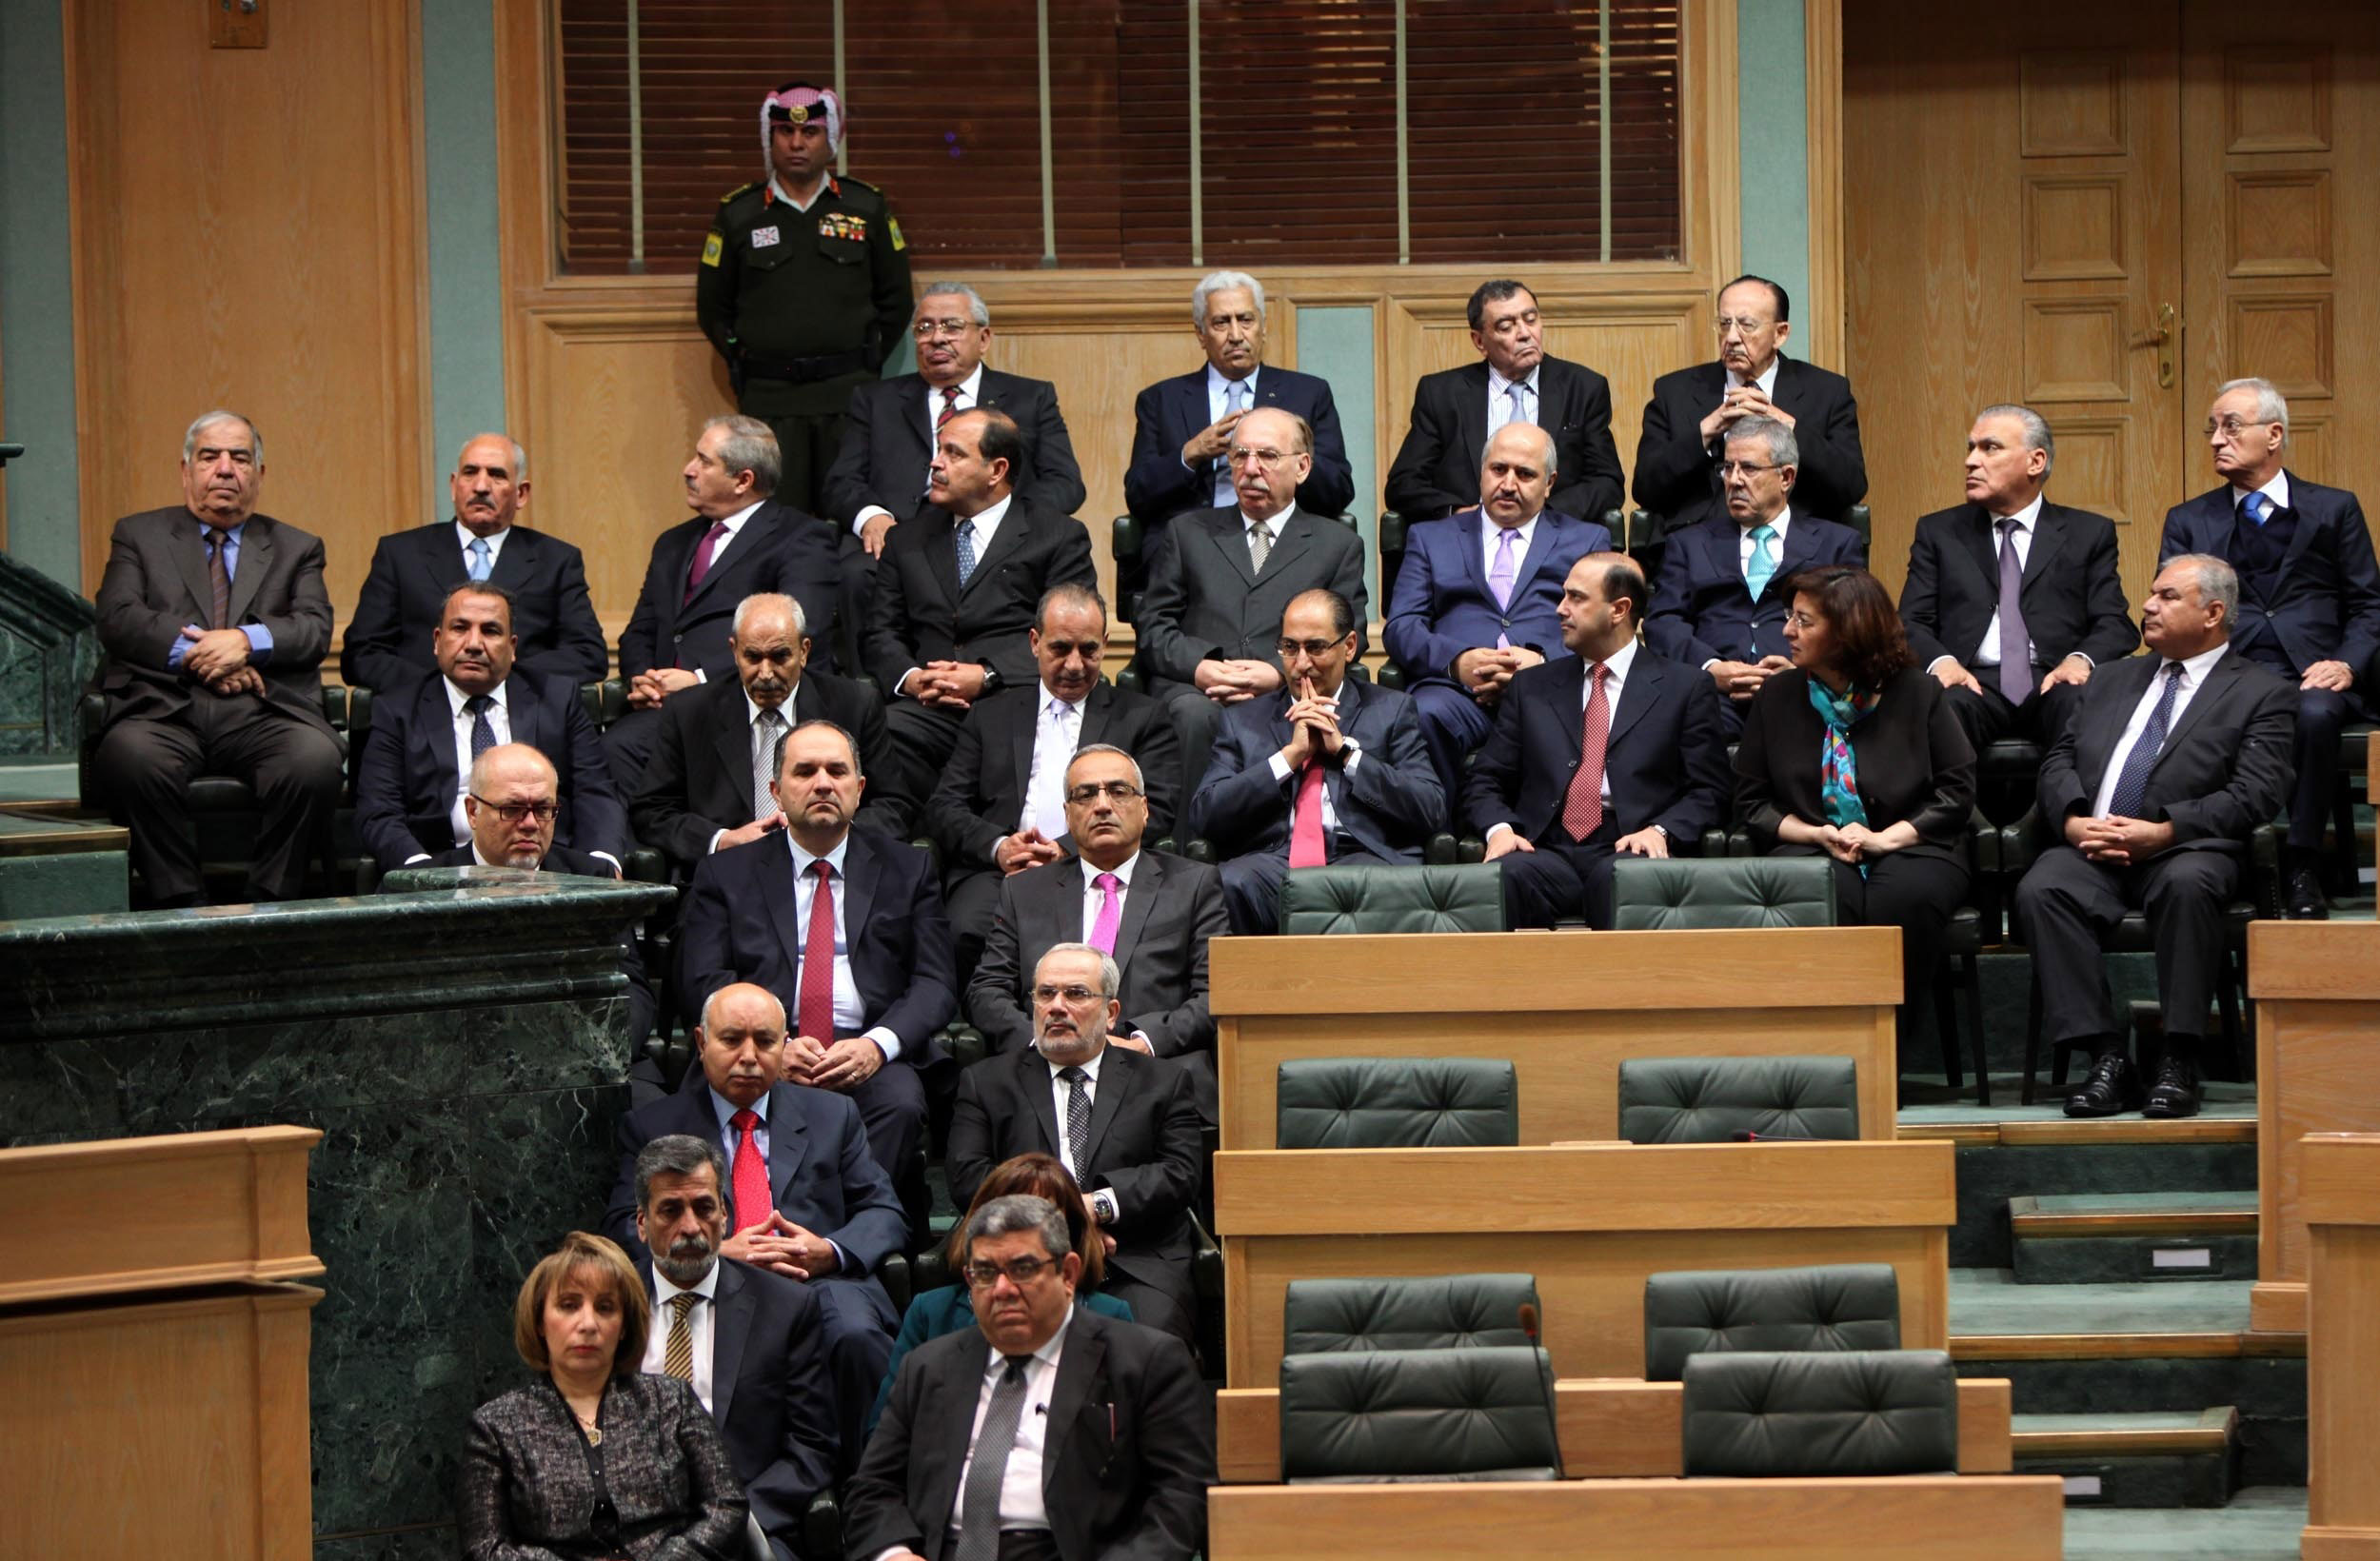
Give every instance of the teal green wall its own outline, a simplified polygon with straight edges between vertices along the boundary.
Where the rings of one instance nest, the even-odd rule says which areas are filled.
[[[1802,0],[1737,0],[1741,271],[1766,276],[1785,287],[1793,301],[1795,336],[1807,339],[1814,327],[1805,304],[1810,298],[1805,21]]]
[[[81,579],[66,109],[60,0],[0,0],[0,442],[25,445],[29,453],[0,473],[7,489],[8,550],[14,557],[79,591]]]
[[[436,472],[449,472],[462,445],[475,433],[504,429],[506,400],[500,267],[492,0],[423,0],[422,9],[430,346],[429,361]],[[416,518],[425,522],[444,513],[444,488],[433,487],[434,514]]]
[[[1357,492],[1352,506],[1361,531],[1368,539],[1375,534],[1382,474],[1375,445],[1375,422],[1370,413],[1376,397],[1375,327],[1374,310],[1367,306],[1317,307],[1298,310],[1298,368],[1327,380],[1339,409]],[[1373,601],[1372,617],[1384,616],[1385,603]],[[1368,584],[1378,594],[1376,563],[1366,563],[1375,572]]]

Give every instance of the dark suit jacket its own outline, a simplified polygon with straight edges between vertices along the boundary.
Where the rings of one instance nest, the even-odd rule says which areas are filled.
[[[803,1554],[803,1522],[812,1498],[832,1484],[840,1449],[833,1428],[839,1423],[826,1359],[822,1306],[810,1285],[723,1257],[713,1301],[711,1413],[758,1522],[782,1556]],[[637,1260],[650,1300],[655,1295],[650,1256]],[[654,1333],[665,1338],[669,1316],[654,1307]]]
[[[1038,676],[1031,682],[1006,688],[971,707],[961,726],[957,746],[925,807],[924,823],[943,854],[946,875],[991,869],[990,853],[996,842],[1019,827],[1031,773],[1041,695]],[[1078,728],[1078,747],[1101,742],[1122,748],[1140,764],[1148,801],[1146,834],[1153,839],[1170,835],[1178,807],[1181,762],[1177,735],[1162,704],[1143,694],[1116,688],[1102,681],[1085,698]],[[1061,821],[1057,838],[1073,849]]]
[[[2140,641],[2118,573],[2118,548],[2114,524],[2103,516],[2044,502],[2025,563],[2020,597],[2035,679],[2077,650],[2096,664],[2121,660],[2136,648]],[[1989,511],[1970,504],[1924,516],[1917,524],[1899,608],[1918,667],[1948,654],[1969,667],[1998,607],[1998,539]]]
[[[1145,849],[1134,866],[1113,956],[1122,975],[1121,1032],[1143,1031],[1160,1057],[1211,1052],[1216,1034],[1208,1004],[1208,939],[1229,931],[1219,872],[1212,866]],[[1081,940],[1085,869],[1080,859],[1071,858],[1008,877],[1002,883],[1000,905],[966,994],[969,1018],[997,1052],[1027,1049],[1032,1036],[1029,990],[1039,960],[1054,944]]]
[[[1975,757],[1941,683],[1920,666],[1911,666],[1886,682],[1874,709],[1850,728],[1859,793],[1870,829],[1882,830],[1906,820],[1916,828],[1921,840],[1905,851],[1963,863],[1975,790]],[[1815,824],[1826,820],[1820,780],[1825,723],[1810,701],[1808,675],[1796,668],[1773,675],[1752,700],[1734,761],[1738,813],[1763,851],[1777,847],[1779,821],[1789,815]]]
[[[1752,661],[1787,652],[1781,629],[1791,605],[1786,584],[1798,570],[1837,563],[1865,567],[1865,544],[1853,528],[1811,516],[1793,504],[1776,570],[1756,602],[1747,591],[1740,557],[1741,530],[1725,511],[1669,536],[1645,621],[1645,643],[1664,657],[1697,668],[1710,660]]]
[[[1013,500],[963,587],[959,584],[955,521],[946,511],[927,506],[893,530],[878,563],[875,598],[862,638],[862,654],[886,698],[893,696],[902,674],[932,660],[982,662],[997,669],[1008,687],[1029,686],[1040,676],[1027,639],[1041,594],[1061,583],[1098,588],[1088,532],[1070,513],[1039,506],[1021,496]]]
[[[742,682],[733,674],[664,701],[652,752],[627,800],[636,840],[663,850],[676,865],[688,870],[709,854],[712,835],[751,822],[754,817],[749,729]],[[908,800],[884,790],[894,770],[882,701],[853,680],[806,668],[794,691],[790,723],[823,719],[854,735],[867,782],[858,821],[896,836],[907,828],[911,810]]]
[[[1724,400],[1727,374],[1722,363],[1709,362],[1658,377],[1644,411],[1632,484],[1636,504],[1679,525],[1725,512],[1716,464],[1722,451],[1702,444],[1699,423]],[[1795,419],[1794,432],[1799,458],[1793,504],[1819,515],[1842,515],[1865,497],[1868,485],[1854,398],[1845,377],[1780,355],[1773,404]]]
[[[1111,1045],[1102,1054],[1093,1102],[1085,1193],[1112,1188],[1121,1210],[1117,1223],[1105,1230],[1119,1244],[1107,1262],[1109,1273],[1172,1294],[1187,1314],[1196,1312],[1189,1267],[1197,1244],[1189,1215],[1200,1188],[1204,1160],[1200,1127],[1187,1077],[1177,1063]],[[986,1058],[962,1073],[948,1133],[945,1172],[954,1204],[964,1209],[994,1166],[1021,1153],[1059,1154],[1056,1098],[1047,1063],[1040,1052],[1029,1048]]]
[[[127,516],[116,523],[96,603],[98,633],[108,656],[98,676],[109,725],[126,718],[175,721],[190,706],[194,680],[167,662],[186,624],[207,625],[211,616],[211,591],[201,519],[182,505]],[[232,626],[260,624],[269,631],[274,648],[264,662],[251,663],[264,682],[264,700],[274,708],[332,736],[323,710],[319,667],[328,644],[332,611],[323,585],[324,549],[319,538],[259,513],[245,523],[228,601]]]
[[[833,671],[831,652],[841,579],[836,538],[814,519],[772,499],[764,502],[714,558],[691,602],[684,602],[684,588],[699,543],[713,523],[700,514],[663,532],[655,543],[636,606],[619,643],[620,674],[628,680],[655,668],[678,666],[700,670],[707,681],[735,680],[728,641],[735,607],[748,595],[773,592],[790,595],[801,604],[815,649],[813,663]]]
[[[1212,1415],[1187,1348],[1167,1334],[1079,1307],[1071,1314],[1048,1406],[1042,1489],[1061,1561],[1187,1561],[1206,1544],[1206,1489],[1217,1481]],[[971,1326],[921,1344],[902,1363],[882,1420],[844,1495],[845,1554],[863,1560],[896,1545],[936,1561],[945,1558],[990,1347],[981,1328]]]
[[[1667,831],[1674,854],[1697,852],[1702,834],[1726,819],[1727,757],[1716,691],[1708,678],[1638,646],[1609,721],[1605,769],[1611,782],[1611,817],[1621,836],[1657,824]],[[1471,830],[1483,835],[1496,823],[1509,823],[1535,844],[1553,833],[1560,820],[1567,790],[1581,757],[1586,665],[1576,656],[1521,671],[1508,685],[1489,739],[1474,761],[1464,784],[1464,813]]]
[[[1554,660],[1571,654],[1563,645],[1557,611],[1570,568],[1585,554],[1611,549],[1613,542],[1605,525],[1548,510],[1540,515],[1525,556],[1517,562],[1510,607],[1499,608],[1488,583],[1485,540],[1489,524],[1476,507],[1454,517],[1412,525],[1382,634],[1388,653],[1411,679],[1448,679],[1451,664],[1463,651],[1495,645],[1498,635]]]
[[[947,1057],[930,1038],[957,1013],[952,935],[926,853],[863,827],[848,834],[843,914],[851,970],[863,1006],[863,1029],[883,1026],[900,1037],[900,1061],[923,1068]],[[681,996],[690,1021],[712,992],[730,982],[750,981],[767,987],[793,1015],[798,1010],[800,967],[806,931],[796,923],[790,835],[780,831],[757,841],[708,856],[699,864],[685,897],[681,941]]]
[[[2241,855],[2255,828],[2273,820],[2291,796],[2297,692],[2293,685],[2234,652],[2220,659],[2170,732],[2150,774],[2141,815],[2150,821],[2170,821],[2176,830],[2175,849],[2218,849]],[[2150,653],[2100,668],[2084,687],[2084,700],[2075,719],[2045,758],[2037,785],[2040,813],[2055,831],[2072,816],[2091,810],[2129,719],[2165,660]]]
[[[1443,518],[1478,504],[1481,464],[1487,439],[1488,365],[1483,361],[1422,377],[1417,385],[1408,432],[1390,468],[1385,484],[1386,507],[1413,520]],[[1548,508],[1598,521],[1622,502],[1622,474],[1611,430],[1611,400],[1606,377],[1590,368],[1547,355],[1538,373],[1538,423],[1555,436],[1557,484],[1548,499]]]
[[[1212,460],[1185,468],[1180,455],[1190,439],[1211,425],[1206,366],[1192,373],[1160,381],[1142,389],[1136,401],[1134,441],[1124,484],[1126,507],[1152,534],[1178,514],[1212,507],[1220,462]],[[1328,517],[1347,511],[1354,498],[1354,480],[1335,404],[1327,382],[1315,376],[1263,365],[1257,372],[1252,408],[1277,407],[1303,417],[1314,430],[1313,467],[1296,495],[1299,506]]]
[[[386,870],[396,868],[416,853],[441,853],[456,846],[449,815],[461,780],[446,680],[442,675],[414,684],[408,692],[377,701],[357,773],[355,826],[363,843]],[[606,851],[625,860],[629,840],[628,818],[611,780],[598,732],[581,703],[577,683],[524,673],[517,666],[503,687],[512,740],[538,748],[557,768],[560,809],[554,840],[581,851]]]
[[[910,1353],[929,1340],[964,1329],[977,1327],[969,1292],[962,1283],[933,1288],[914,1297],[904,1313],[886,1371],[865,1425],[871,1433],[886,1408],[902,1363]],[[1097,1293],[1084,1294],[1078,1291],[1077,1305],[1124,1322],[1134,1320],[1130,1305],[1116,1297]]]
[[[1369,600],[1363,574],[1364,543],[1355,529],[1294,506],[1259,576],[1253,567],[1242,516],[1236,506],[1185,513],[1162,530],[1151,554],[1148,587],[1136,624],[1142,664],[1154,675],[1188,683],[1204,658],[1255,659],[1280,665],[1276,647],[1284,608],[1294,597],[1309,589],[1330,587],[1350,601],[1360,650]]]
[[[922,510],[933,454],[933,419],[928,411],[928,383],[917,372],[862,385],[853,390],[844,417],[841,447],[824,480],[825,504],[846,532],[863,508],[879,504],[903,524]],[[1051,514],[1072,516],[1081,507],[1087,494],[1052,384],[1003,372],[986,366],[982,371],[978,407],[1002,411],[1017,424],[1026,448],[1021,469],[1008,475],[1012,491]]]
[[[1363,751],[1355,767],[1325,767],[1325,784],[1339,833],[1373,855],[1394,861],[1418,862],[1429,837],[1449,827],[1448,800],[1421,739],[1418,713],[1409,696],[1347,678],[1339,688],[1340,730]],[[1210,840],[1220,857],[1288,852],[1299,775],[1276,780],[1269,761],[1290,741],[1291,727],[1284,718],[1294,697],[1286,691],[1246,701],[1222,710],[1207,771],[1188,807],[1190,835]]]
[[[2351,492],[2310,483],[2291,471],[2287,474],[2296,529],[2287,550],[2276,589],[2261,598],[2243,575],[2239,617],[2232,630],[2232,645],[2251,661],[2299,676],[2315,662],[2334,659],[2348,663],[2358,682],[2350,698],[2364,713],[2373,708],[2364,689],[2380,647],[2380,568],[2359,502]],[[2158,555],[2160,560],[2193,552],[2231,558],[2237,494],[2227,484],[2172,508],[2167,515]]]
[[[437,674],[431,642],[446,597],[469,578],[455,523],[450,519],[381,538],[343,642],[339,664],[343,681],[388,694],[399,694]],[[488,581],[511,593],[517,666],[526,672],[578,683],[604,679],[610,662],[602,628],[590,602],[580,548],[540,531],[515,524],[505,535]]]

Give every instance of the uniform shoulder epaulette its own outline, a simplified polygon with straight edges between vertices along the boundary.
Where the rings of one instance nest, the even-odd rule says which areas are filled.
[[[838,174],[837,179],[843,186],[855,188],[876,197],[880,200],[883,200],[883,193],[881,188],[860,178],[844,174]]]
[[[740,197],[764,188],[766,181],[750,181],[732,189],[721,197],[719,204],[723,207],[731,203]]]

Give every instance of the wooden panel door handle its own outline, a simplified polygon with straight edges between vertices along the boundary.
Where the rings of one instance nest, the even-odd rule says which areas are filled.
[[[2158,351],[2158,385],[2168,389],[2172,385],[2174,373],[2172,345],[2177,321],[2175,307],[2170,302],[2160,305],[2154,326],[2132,341],[2133,347],[2156,347]]]

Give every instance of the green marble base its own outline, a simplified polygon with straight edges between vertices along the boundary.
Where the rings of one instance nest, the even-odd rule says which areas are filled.
[[[288,1122],[323,1130],[309,1176],[310,1223],[327,1297],[314,1312],[310,1373],[315,1524],[325,1561],[453,1553],[451,1501],[462,1430],[475,1404],[522,1378],[510,1343],[510,1306],[523,1274],[569,1229],[596,1227],[616,1171],[611,1132],[625,1104],[625,983],[616,967],[617,939],[671,893],[653,886],[502,872],[457,888],[349,899],[0,923],[0,1142],[20,1145]]]
[[[72,755],[78,743],[76,706],[80,688],[92,677],[98,659],[95,607],[71,590],[6,553],[0,551],[0,755]]]

